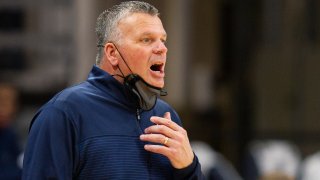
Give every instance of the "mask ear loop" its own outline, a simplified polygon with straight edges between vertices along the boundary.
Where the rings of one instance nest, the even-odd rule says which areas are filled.
[[[122,75],[116,74],[110,76],[117,76],[122,78],[126,78],[125,77],[118,64],[117,66],[118,68],[121,74]]]
[[[129,66],[128,65],[126,61],[123,57],[122,55],[115,44],[116,43],[110,42],[109,43],[113,44],[116,49],[118,52],[120,56],[130,71],[132,74],[133,72]],[[125,75],[122,73],[120,67],[119,69],[123,76]],[[118,67],[119,67],[119,66],[118,65]]]
[[[114,43],[110,41],[109,43],[113,44],[116,49],[118,52],[120,56],[132,74],[132,71],[125,60],[115,44],[116,43]],[[126,78],[125,77],[122,71],[119,66],[118,64],[117,66],[118,68],[121,74],[122,75],[116,74],[110,76],[118,76],[122,78]],[[99,44],[97,46],[98,48],[105,47],[105,45]]]

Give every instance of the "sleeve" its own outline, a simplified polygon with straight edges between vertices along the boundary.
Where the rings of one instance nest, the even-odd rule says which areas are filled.
[[[201,170],[201,166],[196,155],[194,155],[194,157],[193,161],[189,166],[182,169],[174,169],[174,179],[179,180],[205,180],[205,178]]]
[[[53,107],[48,107],[39,112],[33,119],[33,123],[30,129],[28,140],[24,155],[22,180],[27,180],[60,179],[58,180],[72,179],[75,162],[77,156],[76,153],[77,152],[75,144],[76,134],[75,127],[64,111]]]

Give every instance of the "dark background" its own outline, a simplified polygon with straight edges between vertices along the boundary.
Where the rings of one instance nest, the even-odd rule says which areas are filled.
[[[250,142],[254,140],[277,139],[290,141],[297,145],[303,157],[316,152],[320,149],[320,85],[319,81],[320,73],[320,1],[314,0],[201,0],[161,0],[148,0],[160,10],[163,23],[168,35],[168,59],[166,83],[169,94],[165,99],[179,112],[191,139],[205,141],[231,161],[241,173],[241,164]],[[117,0],[14,0],[0,0],[0,78],[14,84],[20,92],[20,106],[15,125],[21,137],[21,146],[24,146],[29,122],[38,108],[60,90],[84,80],[95,60],[96,53],[94,27],[96,18],[103,10],[121,1]]]

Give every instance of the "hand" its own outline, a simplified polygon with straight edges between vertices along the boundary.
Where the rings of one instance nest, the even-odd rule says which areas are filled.
[[[140,138],[143,141],[145,141],[162,144],[162,145],[147,144],[144,146],[145,150],[156,153],[161,154],[167,157],[170,161],[173,167],[177,169],[181,169],[187,167],[192,163],[194,156],[187,134],[186,130],[181,127],[177,124],[171,120],[170,112],[166,112],[163,118],[154,116],[149,119],[155,124],[145,129],[145,134],[141,135]]]

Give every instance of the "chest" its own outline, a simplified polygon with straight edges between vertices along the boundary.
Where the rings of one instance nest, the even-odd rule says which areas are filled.
[[[100,111],[96,111],[89,116],[85,113],[86,115],[81,116],[79,123],[79,132],[80,142],[78,145],[79,157],[79,161],[77,169],[77,174],[79,179],[171,179],[172,168],[167,158],[161,155],[148,152],[144,149],[145,142],[143,142],[138,138],[143,132],[145,128],[151,125],[150,118],[153,113],[128,111],[122,109],[116,108],[114,106]]]

